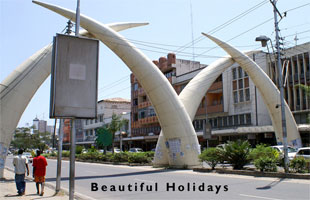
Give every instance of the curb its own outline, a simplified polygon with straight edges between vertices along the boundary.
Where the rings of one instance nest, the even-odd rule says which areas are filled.
[[[258,177],[264,177],[283,178],[300,179],[304,179],[309,180],[310,178],[310,174],[300,174],[288,173],[270,172],[251,171],[247,170],[235,170],[221,169],[217,169],[213,170],[208,168],[194,168],[193,171],[197,172],[214,173],[225,174],[229,174],[244,175]]]
[[[92,198],[75,192],[74,195],[74,199],[81,200],[92,199]],[[45,187],[47,187],[51,189],[55,190],[55,194],[56,192],[56,185],[53,185],[55,184],[45,182]],[[68,196],[69,196],[69,190],[67,189],[61,188],[59,192],[57,193],[61,193],[61,192]],[[8,167],[5,167],[5,169],[9,171],[14,173],[14,170]],[[25,177],[25,179],[32,181],[33,179],[29,177]]]

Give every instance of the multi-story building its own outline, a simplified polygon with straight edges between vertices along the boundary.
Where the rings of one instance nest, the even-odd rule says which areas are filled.
[[[244,70],[239,65],[235,63],[221,74],[212,85],[203,99],[197,111],[193,124],[197,133],[199,141],[202,146],[213,146],[230,140],[243,139],[249,140],[252,145],[259,143],[276,144],[275,136],[270,116],[260,93],[252,81]],[[301,84],[310,85],[309,74],[310,74],[309,59],[310,43],[306,43],[286,50],[285,55],[288,61],[284,62],[285,58],[283,56],[285,84],[285,98],[289,105],[295,117],[302,139],[303,145],[309,145],[310,131],[310,126],[306,119],[310,112],[310,97],[296,84]],[[127,139],[132,145],[149,150],[155,147],[160,129],[156,114],[145,92],[136,79],[131,73],[131,98],[132,102],[131,109],[131,127],[132,137]],[[165,75],[173,86],[178,94],[179,94],[189,81],[204,68],[208,66],[192,61],[177,59],[174,54],[168,54],[168,58],[162,57],[157,61],[153,61]],[[259,51],[254,51],[249,55],[266,73],[276,84],[278,75],[274,63],[274,56],[265,52]],[[203,130],[205,126],[210,126],[212,131],[208,137],[203,137]]]
[[[77,144],[82,144],[85,146],[90,146],[94,144],[95,142],[96,137],[97,133],[96,134],[96,129],[102,127],[106,124],[110,123],[113,113],[117,115],[121,115],[124,119],[128,118],[128,120],[131,119],[127,116],[129,116],[130,110],[130,101],[126,99],[120,98],[112,98],[110,99],[105,99],[98,102],[97,107],[97,117],[98,118],[90,120],[92,119],[85,120],[87,119],[81,121],[83,128],[82,132],[83,132],[81,141],[77,141]]]
[[[36,130],[41,133],[45,133],[47,130],[47,121],[43,120],[39,120],[37,117],[33,120],[33,124],[34,130]]]

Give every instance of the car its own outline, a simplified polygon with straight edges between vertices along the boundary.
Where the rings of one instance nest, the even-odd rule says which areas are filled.
[[[130,147],[129,152],[142,152],[144,151],[140,148],[131,148]]]
[[[122,151],[118,148],[114,148],[114,153],[120,153]]]
[[[30,163],[32,163],[33,158],[31,154],[32,153],[26,152],[25,152],[21,155],[27,158]]]
[[[288,159],[291,160],[294,158],[297,152],[298,151],[294,148],[289,146],[287,147],[288,153]],[[275,145],[277,146],[272,146],[270,147],[278,151],[279,152],[281,157],[285,156],[284,155],[284,146],[282,145]]]
[[[306,160],[310,160],[310,147],[302,147],[304,148],[299,148],[296,153],[296,157],[302,157],[306,159]]]

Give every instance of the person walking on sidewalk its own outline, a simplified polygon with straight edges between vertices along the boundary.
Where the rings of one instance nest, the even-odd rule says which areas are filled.
[[[33,159],[33,175],[35,179],[36,184],[37,194],[39,194],[41,195],[39,196],[43,196],[44,192],[44,187],[46,171],[47,162],[45,157],[43,156],[41,156],[41,151],[39,150],[37,150],[36,153],[37,156]],[[41,193],[40,193],[39,186],[41,183]]]
[[[18,150],[18,155],[13,158],[13,164],[15,168],[15,177],[16,187],[18,191],[18,195],[21,196],[25,194],[26,183],[25,182],[25,173],[27,169],[27,176],[29,176],[28,160],[25,156],[21,155],[23,154],[23,150],[21,149]]]

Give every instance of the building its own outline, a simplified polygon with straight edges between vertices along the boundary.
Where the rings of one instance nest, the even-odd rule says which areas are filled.
[[[79,125],[79,138],[77,134],[77,138],[76,143],[79,145],[83,145],[86,147],[94,146],[96,138],[97,134],[97,129],[102,127],[107,124],[111,122],[111,120],[113,113],[119,115],[121,115],[123,119],[127,119],[130,120],[130,101],[126,99],[120,98],[109,98],[111,99],[106,99],[99,101],[98,100],[97,109],[97,118],[95,119],[86,119],[80,120]],[[130,129],[126,128],[126,135],[130,134]]]
[[[40,120],[36,117],[33,121],[33,129],[36,130],[41,133],[45,133],[47,130],[47,121],[43,120]]]
[[[260,93],[247,74],[236,62],[221,74],[212,85],[203,99],[197,111],[193,124],[197,134],[201,146],[213,146],[233,140],[242,139],[248,140],[253,146],[259,143],[264,143],[272,145],[276,144],[275,136],[270,116]],[[285,82],[285,98],[291,109],[298,125],[298,129],[301,135],[303,144],[309,146],[310,130],[309,121],[307,125],[307,117],[310,113],[310,98],[301,88],[296,86],[298,84],[310,85],[309,74],[310,74],[309,59],[310,43],[306,43],[292,48],[286,49],[282,59]],[[136,79],[131,73],[131,99],[132,103],[131,108],[131,138],[127,138],[135,147],[141,147],[145,150],[149,150],[156,147],[158,135],[161,129],[157,119],[156,114],[145,92]],[[162,57],[157,61],[153,61],[164,74],[173,86],[177,93],[179,94],[189,81],[204,68],[208,66],[199,63],[199,62],[177,59],[174,54],[168,54],[167,58]],[[278,74],[274,62],[274,55],[260,51],[256,51],[249,55],[266,73],[277,85]],[[205,127],[211,127],[211,135],[204,137],[203,131]]]

